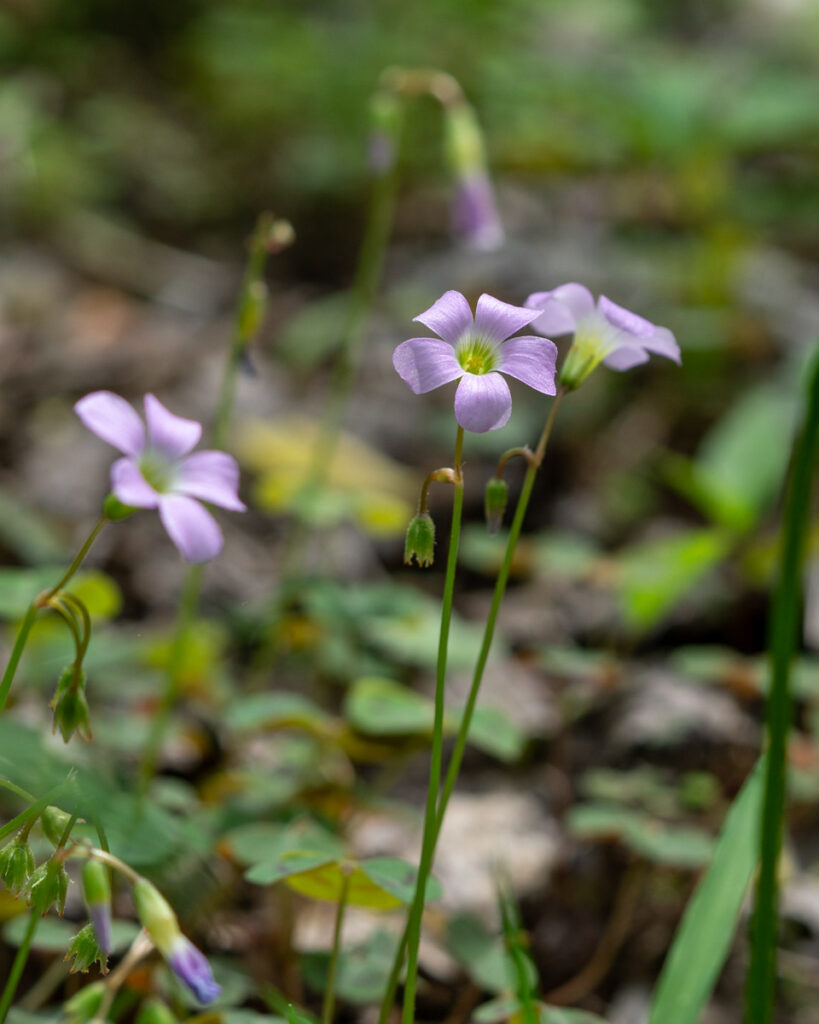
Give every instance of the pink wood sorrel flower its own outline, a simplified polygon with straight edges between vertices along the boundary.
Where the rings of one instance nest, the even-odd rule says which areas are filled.
[[[223,545],[222,533],[216,521],[197,499],[234,511],[245,511],[245,506],[237,496],[239,473],[235,458],[221,451],[201,451],[189,454],[201,438],[202,424],[173,415],[150,393],[144,399],[146,427],[133,407],[118,395],[105,391],[90,393],[75,404],[75,410],[83,424],[96,435],[124,454],[111,467],[111,485],[114,496],[125,506],[157,509],[166,531],[185,559],[191,562],[205,562],[217,556]]]
[[[399,345],[392,356],[395,369],[415,394],[425,393],[456,379],[460,381],[455,396],[455,415],[459,425],[470,432],[481,433],[503,427],[510,418],[512,402],[509,388],[501,373],[516,378],[538,391],[548,395],[555,395],[556,346],[548,339],[524,336],[511,338],[512,334],[531,323],[540,315],[539,310],[509,305],[485,294],[479,298],[474,318],[466,299],[458,291],[448,291],[426,311],[414,319],[439,334],[441,338],[412,338]]]
[[[547,292],[533,293],[526,301],[525,306],[542,311],[533,324],[534,329],[550,337],[574,334],[573,343],[561,369],[559,383],[569,389],[577,388],[601,361],[613,370],[623,371],[647,361],[652,352],[680,363],[679,347],[672,333],[667,328],[659,327],[601,295],[596,304],[590,291],[579,283],[567,283]]]

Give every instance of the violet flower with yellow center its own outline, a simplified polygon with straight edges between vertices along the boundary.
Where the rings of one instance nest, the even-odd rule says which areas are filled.
[[[531,323],[535,330],[550,337],[573,334],[573,342],[560,373],[559,383],[570,390],[578,387],[601,362],[613,370],[623,371],[648,361],[650,353],[660,355],[679,364],[681,360],[679,346],[670,330],[656,325],[601,295],[595,304],[592,294],[585,286],[573,282],[559,286],[551,291],[534,293],[526,301],[526,306],[540,311],[540,315]]]
[[[114,496],[125,506],[156,509],[170,538],[187,561],[195,563],[208,561],[218,555],[223,545],[222,532],[212,515],[199,501],[204,501],[232,511],[245,511],[245,506],[238,497],[239,470],[235,459],[223,451],[205,450],[190,454],[201,438],[202,424],[171,414],[152,393],[144,396],[145,424],[131,405],[118,395],[104,390],[86,395],[74,407],[79,418],[91,432],[124,453],[111,467],[111,485]]]
[[[426,311],[414,319],[439,334],[440,338],[412,338],[399,345],[392,356],[395,369],[415,394],[425,393],[454,380],[459,380],[454,406],[457,422],[466,430],[480,434],[504,426],[511,415],[512,397],[503,374],[517,379],[543,394],[555,395],[556,346],[548,339],[529,336],[510,337],[517,331],[529,325],[540,316],[540,310],[513,306],[485,294],[479,298],[474,318],[466,298],[458,291],[448,291]]]

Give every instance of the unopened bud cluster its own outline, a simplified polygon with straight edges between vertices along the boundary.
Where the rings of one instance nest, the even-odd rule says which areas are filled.
[[[405,564],[410,565],[414,560],[421,567],[428,567],[432,565],[434,558],[435,534],[435,528],[433,520],[427,512],[423,512],[416,515],[411,521],[407,530],[404,555]]]

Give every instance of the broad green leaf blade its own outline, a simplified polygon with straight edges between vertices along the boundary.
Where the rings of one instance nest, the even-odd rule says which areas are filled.
[[[369,858],[359,864],[360,869],[376,886],[408,905],[413,901],[417,875],[417,868],[408,862],[398,858],[386,857]],[[435,878],[430,877],[427,882],[425,900],[434,900],[440,898],[442,891],[440,884]]]
[[[355,729],[367,735],[396,736],[426,735],[431,733],[434,716],[433,704],[429,699],[392,680],[370,677],[357,680],[348,693],[344,707],[346,717]]]
[[[760,760],[738,795],[727,816],[710,864],[687,908],[665,963],[654,994],[648,1024],[697,1024],[705,1007],[729,950],[742,904],[758,859],[758,835],[765,762]]]

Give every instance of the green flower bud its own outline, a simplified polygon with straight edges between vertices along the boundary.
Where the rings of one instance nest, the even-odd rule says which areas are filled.
[[[136,1017],[135,1024],[178,1024],[178,1020],[167,1005],[162,1001],[156,998],[147,1000],[143,1003]]]
[[[73,959],[70,969],[72,973],[77,972],[86,973],[94,963],[99,963],[102,973],[107,973],[107,956],[99,947],[92,925],[88,924],[81,929],[74,937],[65,956],[65,960]]]
[[[56,806],[51,805],[45,808],[41,816],[41,825],[46,836],[53,845],[57,846],[60,842],[71,816]]]
[[[420,567],[428,567],[432,565],[434,558],[435,532],[434,522],[427,512],[416,514],[410,523],[407,530],[404,555],[404,563],[410,565],[415,560]]]
[[[65,668],[61,674],[51,705],[54,715],[52,732],[59,730],[64,741],[68,742],[75,732],[79,733],[80,737],[87,740],[91,739],[91,732],[89,718],[90,712],[85,693],[86,676],[83,669],[77,670],[73,665]]]
[[[490,533],[496,533],[500,527],[507,504],[508,492],[508,487],[505,480],[496,476],[490,479],[487,484],[485,494],[485,514],[488,527]]]
[[[82,878],[84,898],[99,947],[106,955],[112,951],[111,922],[111,896],[108,869],[96,859],[88,859],[84,865]]]
[[[11,892],[17,895],[25,888],[29,878],[35,870],[35,864],[32,852],[27,841],[18,835],[9,843],[0,850],[0,878]]]
[[[477,171],[484,171],[487,164],[483,135],[473,108],[465,100],[445,107],[446,154],[455,176],[459,178]]]
[[[30,877],[28,888],[28,903],[31,908],[44,916],[53,904],[61,917],[64,910],[67,893],[69,878],[63,864],[52,859],[38,867]]]
[[[114,521],[125,519],[138,510],[134,507],[128,506],[119,501],[113,493],[109,493],[104,500],[102,508],[103,513],[109,520]]]
[[[101,981],[96,981],[75,993],[64,1005],[67,1018],[66,1024],[85,1024],[96,1016],[106,991],[106,984]]]
[[[140,921],[158,950],[165,956],[181,935],[177,917],[171,906],[155,886],[146,879],[142,878],[133,886],[133,899],[135,908]]]

